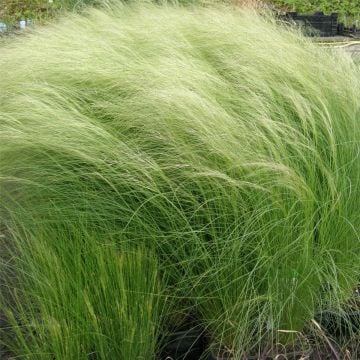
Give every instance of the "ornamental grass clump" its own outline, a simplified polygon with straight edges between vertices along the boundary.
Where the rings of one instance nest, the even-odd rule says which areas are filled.
[[[3,46],[0,60],[1,206],[6,237],[14,253],[29,253],[26,274],[47,274],[61,266],[62,252],[89,242],[91,248],[94,239],[111,239],[111,247],[103,253],[92,252],[90,269],[99,272],[95,282],[110,278],[116,262],[113,245],[121,257],[121,248],[136,246],[157,254],[161,276],[166,276],[166,290],[194,313],[218,348],[227,348],[237,358],[268,349],[279,342],[288,347],[318,311],[325,307],[340,307],[350,296],[359,276],[359,205],[360,72],[351,59],[319,48],[271,18],[228,6],[198,7],[158,6],[144,4],[116,5],[106,11],[92,10],[83,16],[71,15],[59,23]],[[22,276],[23,268],[19,260],[13,268],[17,289],[6,279],[5,287],[25,295],[15,299],[16,306],[4,309],[22,341],[14,352],[20,354],[34,344],[20,324],[43,321],[43,314],[52,314],[52,305],[62,298],[62,288],[54,286],[51,301],[44,301],[42,310],[21,311],[37,294]],[[67,358],[79,358],[93,346],[103,359],[120,358],[106,340],[100,344],[89,334],[87,351],[65,336],[57,343],[55,334],[45,330],[54,345],[38,345],[37,351],[55,354],[60,345],[71,350]],[[116,296],[110,288],[89,303],[97,309],[90,312],[85,295],[81,297],[77,319],[76,332],[91,324],[114,303]],[[51,245],[57,243],[57,260],[32,264],[30,241],[51,254]],[[70,292],[73,263],[61,276],[69,294],[69,305],[75,290]],[[125,336],[105,323],[106,337],[110,343]],[[82,236],[73,235],[80,226]],[[92,275],[88,269],[82,281]],[[78,262],[78,272],[86,265]],[[59,306],[66,313],[68,306]]]
[[[11,248],[2,243],[7,250],[8,261],[3,266],[2,289],[0,304],[6,322],[0,331],[1,337],[0,345],[4,346],[9,355],[32,359],[153,359],[159,350],[160,326],[165,304],[157,261],[153,254],[141,248],[129,247],[113,240],[100,237],[98,233],[90,233],[80,222],[75,225],[37,226],[30,230],[24,229],[21,234],[11,234],[12,244]]]

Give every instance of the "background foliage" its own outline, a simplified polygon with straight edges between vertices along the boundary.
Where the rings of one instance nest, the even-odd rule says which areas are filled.
[[[50,3],[49,0],[0,0],[0,21],[4,21],[8,23],[12,23],[24,19],[31,19],[42,22],[52,17],[61,10],[81,9],[85,5],[95,5],[101,1],[97,0],[54,0]]]
[[[349,20],[358,19],[360,15],[360,0],[272,0],[271,2],[275,5],[282,7],[288,10],[295,11],[302,13],[311,13],[317,11],[322,11],[329,14],[333,12],[339,13],[340,17],[345,21]]]
[[[51,3],[47,0],[0,0],[0,21],[4,21],[8,23],[13,23],[23,19],[31,19],[42,22],[52,17],[61,10],[79,10],[85,5],[95,5],[100,4],[104,0],[55,0]],[[268,2],[285,10],[306,13],[317,11],[322,11],[326,13],[330,13],[335,12],[339,13],[341,18],[347,22],[355,19],[359,20],[360,14],[360,0],[269,0]],[[180,3],[187,3],[192,1],[187,1],[179,0]],[[237,3],[243,3],[243,1],[233,1]],[[252,0],[251,3],[257,2],[257,0]]]

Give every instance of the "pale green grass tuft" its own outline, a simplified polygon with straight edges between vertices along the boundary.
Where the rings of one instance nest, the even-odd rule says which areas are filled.
[[[28,266],[30,279],[36,271],[47,278],[54,268],[54,281],[67,289],[55,287],[48,300],[44,301],[44,313],[52,319],[51,304],[62,301],[62,291],[67,291],[69,300],[91,280],[91,270],[100,269],[95,279],[100,287],[103,276],[105,281],[125,276],[126,266],[117,265],[112,244],[104,253],[90,250],[91,262],[81,281],[70,277],[74,265],[70,256],[61,254],[96,241],[118,243],[119,257],[123,246],[138,247],[157,252],[161,274],[169,277],[167,291],[189,303],[215,343],[228,348],[238,357],[256,350],[270,347],[278,341],[289,345],[315,314],[324,307],[338,307],[347,300],[359,278],[360,71],[349,57],[328,54],[297,34],[276,25],[274,20],[231,7],[183,8],[147,4],[127,6],[122,4],[106,11],[90,10],[86,16],[71,16],[60,23],[4,47],[0,58],[1,204],[5,223],[11,234],[17,234],[14,251],[35,252],[57,243],[57,257],[39,263],[17,261],[15,270],[21,273]],[[19,327],[16,352],[34,351],[60,354],[60,345],[66,348],[68,359],[83,357],[93,344],[102,359],[135,359],[114,353],[113,342],[123,335],[109,323],[97,330],[92,330],[85,336],[86,349],[78,347],[76,339],[56,341],[56,334],[48,335],[49,343],[28,339]],[[79,300],[79,310],[60,306],[65,322],[77,314],[76,332],[96,328],[88,303],[102,314],[110,311],[121,286],[112,280],[112,286],[101,294],[93,284]],[[18,307],[38,295],[36,287],[16,302],[15,310],[27,314]],[[89,236],[67,236],[81,225]],[[19,291],[30,291],[25,279],[20,276]],[[57,273],[62,261],[69,261],[67,270]],[[38,321],[33,311],[22,322]],[[163,320],[156,311],[145,318]],[[135,278],[136,287],[148,289],[147,285]],[[48,237],[49,228],[63,229]],[[103,341],[91,331],[107,335]],[[35,244],[33,250],[26,246],[30,241]]]

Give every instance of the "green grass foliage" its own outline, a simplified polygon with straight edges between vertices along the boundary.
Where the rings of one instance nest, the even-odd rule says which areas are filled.
[[[0,0],[0,21],[4,21],[10,25],[20,20],[30,19],[36,22],[43,22],[48,20],[61,13],[65,10],[81,10],[86,6],[101,5],[107,2],[104,0],[54,0],[51,2],[48,0]]]
[[[1,86],[0,99],[0,182],[4,256],[2,269],[3,309],[11,329],[2,329],[2,338],[13,353],[31,359],[81,359],[93,351],[101,359],[149,359],[154,356],[158,330],[165,324],[163,299],[166,293],[176,297],[177,311],[183,306],[196,315],[214,342],[231,350],[236,358],[279,342],[289,345],[319,309],[339,306],[348,299],[359,277],[360,129],[360,73],[351,58],[320,49],[291,30],[276,25],[274,20],[230,7],[187,8],[144,4],[129,6],[118,5],[107,11],[91,10],[85,16],[73,15],[30,35],[2,45],[0,61]],[[144,347],[124,346],[145,340]]]
[[[328,14],[335,12],[339,13],[344,20],[348,18],[352,19],[359,18],[360,14],[360,0],[320,0],[305,0],[307,1],[299,0],[272,0],[271,3],[279,6],[284,7],[290,10],[305,13],[309,13],[318,11],[322,11]]]
[[[119,248],[115,242],[88,232],[78,224],[64,228],[42,226],[36,229],[12,235],[15,248],[7,253],[11,256],[11,271],[6,271],[2,279],[4,284],[0,303],[6,319],[6,328],[1,330],[1,342],[11,354],[31,359],[152,359],[158,348],[157,341],[160,334],[160,321],[164,304],[161,292],[157,261],[150,253],[141,249]]]

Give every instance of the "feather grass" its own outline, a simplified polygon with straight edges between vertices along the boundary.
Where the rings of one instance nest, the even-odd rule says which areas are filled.
[[[4,283],[0,300],[7,324],[1,330],[1,344],[14,356],[29,359],[124,359],[128,358],[141,359],[154,359],[158,350],[165,300],[161,288],[160,276],[156,258],[143,249],[129,248],[110,239],[99,238],[99,234],[89,233],[88,227],[82,229],[80,223],[66,228],[41,226],[30,230],[24,229],[21,234],[12,234],[13,243],[7,253],[9,259],[3,272],[6,276],[1,279]]]
[[[75,227],[84,221],[97,238],[121,239],[121,244],[142,246],[156,252],[174,295],[191,305],[215,342],[229,349],[238,357],[279,342],[289,345],[320,308],[343,303],[350,295],[359,277],[359,216],[358,212],[360,171],[359,153],[360,79],[359,69],[349,57],[335,55],[318,48],[295,32],[275,24],[275,20],[229,6],[197,7],[142,4],[114,5],[106,11],[92,10],[84,16],[73,15],[26,38],[4,45],[0,63],[2,86],[0,97],[2,207],[4,223],[10,230],[39,228],[32,237],[46,249],[46,240],[41,229]],[[108,300],[115,296],[110,291],[94,301],[106,312]],[[107,342],[101,342],[101,358],[110,358]],[[46,274],[56,265],[49,261],[42,263]],[[17,247],[29,238],[23,235],[15,243]],[[58,241],[67,244],[66,235]],[[74,347],[72,354],[83,353]],[[53,295],[59,299],[61,290]]]

